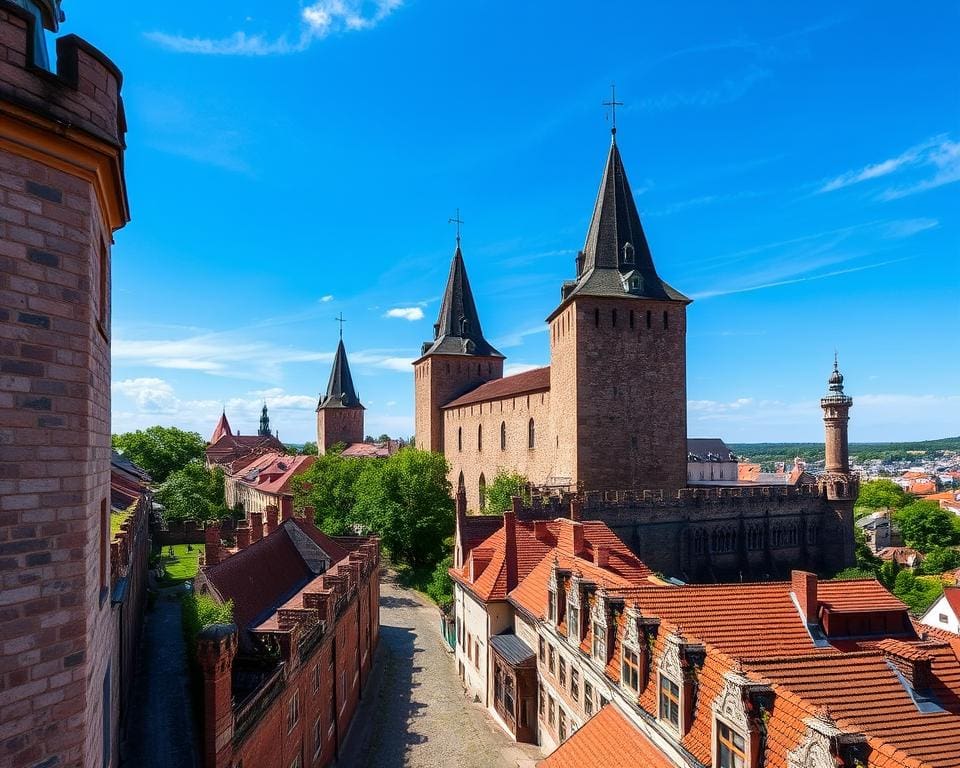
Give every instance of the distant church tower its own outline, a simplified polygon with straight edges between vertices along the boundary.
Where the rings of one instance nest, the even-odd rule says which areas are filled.
[[[502,378],[504,356],[490,345],[484,337],[465,267],[458,236],[457,244],[441,305],[438,319],[434,326],[434,340],[423,343],[421,357],[414,362],[416,419],[415,428],[416,448],[443,453],[443,414],[440,407],[466,392],[487,381]]]
[[[848,439],[849,410],[852,406],[853,398],[844,394],[843,385],[844,378],[838,367],[838,363],[835,355],[834,368],[828,380],[828,394],[821,399],[821,407],[824,413],[825,435],[825,471],[829,473],[850,474],[849,462]]]
[[[318,453],[322,455],[328,452],[330,447],[339,443],[350,444],[363,442],[364,436],[364,409],[355,390],[343,342],[341,337],[336,352],[326,392],[321,398],[317,408],[317,435]]]
[[[834,367],[828,381],[828,393],[820,400],[824,415],[825,437],[825,471],[819,480],[821,491],[827,498],[836,515],[836,531],[827,535],[823,545],[839,549],[828,561],[851,567],[855,561],[855,542],[853,536],[853,509],[859,488],[858,478],[850,471],[848,435],[849,412],[854,400],[843,392],[844,377],[838,368],[837,360],[835,355]]]
[[[264,402],[262,409],[260,420],[260,424],[258,432],[259,436],[267,437],[272,435],[266,402]]]
[[[576,279],[562,284],[561,302],[549,317],[551,353],[551,434],[556,436],[557,453],[554,474],[566,476],[586,489],[662,489],[668,494],[686,485],[687,438],[686,405],[686,307],[692,301],[662,280],[657,273],[622,162],[614,131],[583,250],[576,257]]]

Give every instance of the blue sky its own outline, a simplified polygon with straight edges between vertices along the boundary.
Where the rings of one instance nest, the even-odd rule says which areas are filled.
[[[283,440],[313,439],[316,395],[326,384],[341,311],[354,377],[367,410],[367,432],[412,433],[412,360],[431,330],[455,242],[449,216],[462,209],[464,254],[487,337],[508,356],[508,372],[549,362],[545,322],[581,248],[607,149],[610,127],[601,103],[617,83],[619,143],[660,275],[695,300],[688,312],[689,433],[738,441],[822,440],[819,407],[835,347],[854,400],[852,440],[922,439],[960,434],[960,365],[956,352],[960,275],[960,117],[956,4],[829,3],[591,3],[292,0],[158,4],[70,0],[64,29],[89,39],[122,67],[129,128],[127,170],[133,220],[117,237],[114,253],[114,431],[165,423],[210,432],[223,402],[235,427],[252,433],[263,397]]]

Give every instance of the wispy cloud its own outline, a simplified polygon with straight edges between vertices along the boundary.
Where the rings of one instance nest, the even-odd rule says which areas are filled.
[[[321,297],[320,301],[323,303],[327,303],[332,301],[334,300],[334,296],[329,294]]]
[[[543,364],[528,363],[520,362],[505,363],[504,370],[504,376],[510,376],[543,367]]]
[[[541,324],[510,332],[499,337],[493,341],[494,346],[501,349],[506,349],[522,345],[526,337],[548,332],[549,328],[545,322]]]
[[[846,172],[823,182],[817,190],[820,195],[904,172],[933,168],[934,174],[926,178],[918,179],[884,190],[877,197],[881,200],[892,200],[921,192],[951,183],[960,181],[960,143],[952,141],[945,135],[938,135],[909,148],[896,156]]]
[[[391,318],[398,318],[410,321],[417,321],[423,319],[424,315],[422,308],[418,306],[412,307],[398,307],[389,309],[384,315],[384,317]]]
[[[889,239],[897,239],[910,237],[921,232],[939,227],[939,220],[932,218],[917,218],[891,222],[886,225],[886,230],[883,236]]]
[[[318,0],[301,8],[299,33],[293,40],[286,35],[273,37],[260,33],[249,34],[243,31],[237,31],[224,37],[216,38],[197,36],[188,36],[157,31],[145,33],[148,39],[166,49],[174,52],[198,55],[231,56],[264,56],[293,54],[303,52],[315,42],[336,33],[367,30],[376,26],[402,5],[403,0]]]
[[[726,78],[710,87],[689,91],[674,91],[639,101],[636,108],[644,111],[657,112],[668,111],[680,108],[708,108],[731,103],[739,99],[758,84],[771,77],[772,73],[769,69],[753,64],[739,76]]]

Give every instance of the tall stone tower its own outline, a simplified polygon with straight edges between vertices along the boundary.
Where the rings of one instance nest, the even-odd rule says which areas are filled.
[[[354,386],[343,342],[341,336],[336,352],[326,392],[321,398],[317,408],[317,433],[318,453],[322,455],[328,452],[331,446],[341,443],[349,444],[362,442],[364,438],[364,410]]]
[[[562,285],[561,303],[547,319],[550,327],[551,353],[551,439],[555,439],[558,453],[555,472],[588,489],[662,489],[668,493],[686,485],[686,380],[685,357],[686,307],[691,301],[663,281],[656,271],[626,175],[614,132],[583,251],[576,258],[576,279]]]
[[[853,510],[859,488],[858,478],[852,473],[849,464],[848,421],[853,399],[844,393],[844,378],[838,367],[838,363],[835,354],[834,367],[828,381],[828,393],[820,400],[824,414],[825,436],[825,470],[819,479],[820,491],[828,500],[836,516],[834,531],[828,531],[825,546],[836,550],[830,557],[829,562],[840,563],[849,567],[855,563],[855,542],[853,532]]]
[[[465,267],[458,236],[457,244],[437,321],[434,326],[434,339],[423,343],[421,357],[414,362],[416,419],[415,439],[417,448],[443,453],[443,427],[441,406],[486,381],[502,378],[504,356],[490,345],[484,337]]]
[[[109,58],[75,35],[57,39],[57,72],[49,72],[43,29],[56,31],[61,17],[59,0],[0,1],[0,287],[0,529],[3,608],[0,612],[0,690],[0,754],[5,766],[116,766],[118,722],[117,629],[111,601],[110,524],[110,424],[111,250],[113,232],[130,220],[123,171],[125,120],[120,92],[121,74]]]
[[[267,405],[264,401],[262,408],[258,432],[258,435],[266,437],[272,435],[269,418]]]

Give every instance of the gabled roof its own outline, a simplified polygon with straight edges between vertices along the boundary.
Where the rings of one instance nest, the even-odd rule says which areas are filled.
[[[319,402],[317,410],[333,408],[363,408],[354,386],[343,342],[341,337],[337,347],[326,392]]]
[[[582,266],[575,282],[565,286],[562,305],[571,297],[577,295],[621,297],[629,297],[690,303],[689,299],[664,282],[657,273],[628,181],[615,137],[611,144],[582,253]]]
[[[232,473],[240,483],[270,494],[288,493],[291,489],[290,483],[293,478],[310,468],[317,460],[317,456],[307,455],[289,455],[279,452],[271,451],[253,457],[251,461],[246,462]]]
[[[210,445],[217,443],[224,435],[231,436],[232,432],[228,421],[224,411],[223,411],[217,423],[209,441]]]
[[[736,461],[736,457],[722,439],[718,438],[687,438],[688,460],[695,461],[719,461],[723,462]]]
[[[484,383],[469,392],[442,406],[442,408],[450,408],[541,391],[548,391],[550,387],[550,367],[546,366]]]
[[[649,768],[673,768],[673,764],[649,739],[627,720],[616,705],[608,704],[563,743],[545,760],[539,764],[541,768]]]
[[[458,243],[452,262],[437,321],[434,326],[434,340],[424,343],[421,357],[432,354],[465,355],[495,357],[503,357],[483,336],[479,317],[468,279],[459,243]]]

